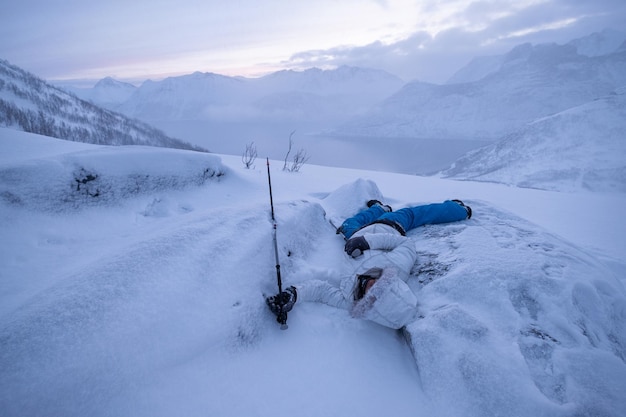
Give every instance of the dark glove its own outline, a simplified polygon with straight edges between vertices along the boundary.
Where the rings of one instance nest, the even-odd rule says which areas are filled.
[[[365,250],[369,250],[370,248],[369,244],[363,236],[360,236],[349,239],[346,243],[345,246],[345,252],[349,255],[354,258],[361,256]]]
[[[379,205],[387,212],[391,212],[393,211],[391,206],[383,204],[383,203],[378,200],[369,200],[366,204],[368,208],[370,208],[375,205]]]
[[[288,312],[292,309],[294,305],[297,300],[297,292],[295,286],[290,286],[284,291],[278,294],[266,298],[266,302],[270,309],[277,317],[283,314]]]

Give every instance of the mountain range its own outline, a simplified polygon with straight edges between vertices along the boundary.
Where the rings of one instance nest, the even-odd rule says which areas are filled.
[[[74,93],[97,104],[143,120],[153,122],[190,120],[280,122],[290,123],[318,121],[319,130],[334,136],[360,137],[495,140],[536,119],[560,112],[603,96],[626,84],[626,32],[607,30],[563,44],[521,44],[504,55],[476,58],[461,69],[443,86],[415,81],[407,83],[384,71],[344,66],[333,70],[280,71],[260,78],[229,77],[211,73],[200,73],[168,78],[161,81],[146,81],[139,87],[105,79],[91,89],[72,89]]]
[[[585,103],[611,93],[616,89],[626,85],[626,48],[622,34],[622,44],[610,52],[588,56],[580,53],[579,49],[589,51],[589,41],[582,39],[563,45],[553,44],[522,44],[503,55],[474,61],[443,86],[419,82],[408,83],[402,89],[361,116],[351,120],[335,130],[336,134],[360,136],[477,139],[495,140],[535,120]],[[606,32],[606,38],[615,39],[613,32]],[[595,40],[600,34],[592,35]]]
[[[293,118],[324,120],[344,120],[351,115],[358,114],[401,88],[404,82],[397,77],[380,70],[343,66],[333,70],[324,70],[313,68],[303,71],[283,70],[258,78],[230,77],[212,73],[196,72],[192,74],[167,78],[161,81],[147,81],[136,87],[106,78],[91,89],[73,88],[72,92],[81,97],[103,106],[146,121],[211,120],[220,120],[231,117],[237,120],[259,120]]]

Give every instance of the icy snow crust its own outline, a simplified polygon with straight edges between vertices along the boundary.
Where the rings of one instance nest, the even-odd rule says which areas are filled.
[[[331,224],[360,209],[370,197],[381,199],[395,207],[461,197],[475,209],[470,221],[420,228],[409,232],[419,256],[409,282],[419,301],[418,317],[403,333],[351,317],[347,311],[312,303],[297,303],[289,316],[289,329],[282,332],[264,303],[262,295],[276,292],[276,275],[265,161],[252,171],[244,169],[239,158],[144,148],[109,148],[53,140],[0,129],[0,245],[0,408],[3,416],[61,415],[66,416],[261,416],[380,415],[399,416],[621,416],[626,408],[626,292],[615,272],[624,270],[623,257],[611,264],[595,256],[583,242],[570,243],[543,227],[523,217],[542,218],[523,206],[517,214],[507,209],[506,187],[372,172],[305,166],[301,173],[280,172],[281,162],[271,162],[279,255],[284,286],[308,279],[324,279],[336,283],[355,266],[343,252],[343,242]],[[46,206],[40,188],[47,188],[56,199],[66,189],[78,164],[110,179],[111,193],[101,200],[56,200]],[[137,193],[112,192],[136,183],[137,171],[160,178],[178,177]],[[199,181],[207,167],[223,174]],[[554,217],[573,226],[580,218]],[[514,191],[537,196],[536,190]]]

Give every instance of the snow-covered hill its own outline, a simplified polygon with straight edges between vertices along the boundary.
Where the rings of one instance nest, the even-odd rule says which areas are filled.
[[[98,107],[49,84],[29,73],[0,59],[0,126],[15,128],[21,130],[79,142],[113,145],[128,145],[135,144],[186,149],[202,149],[171,137],[149,125]]]
[[[408,342],[398,332],[352,318],[346,311],[299,301],[289,316],[289,329],[282,332],[266,307],[261,294],[277,291],[266,165],[247,171],[238,157],[139,147],[105,147],[62,141],[0,128],[0,407],[3,416],[61,415],[66,416],[318,416],[322,415],[399,416],[621,416],[626,408],[626,293],[624,287],[626,224],[619,221],[626,202],[625,194],[556,193],[490,184],[305,165],[298,174],[280,171],[281,162],[271,162],[279,257],[284,286],[312,278],[333,281],[352,272],[354,262],[343,253],[343,242],[325,216],[350,216],[373,196],[396,207],[461,197],[475,209],[472,220],[411,230],[419,257],[409,282],[419,300],[419,319],[407,326]],[[84,183],[72,174],[81,168],[95,178],[84,184],[101,184],[98,192],[75,198]],[[221,175],[206,176],[207,168]]]
[[[393,137],[497,139],[535,120],[588,102],[626,85],[626,50],[620,48],[605,55],[590,56],[579,54],[575,45],[542,44],[538,45],[525,44],[517,47],[502,57],[485,58],[472,65],[465,78],[472,81],[454,84],[436,85],[417,82],[409,83],[398,92],[364,115],[356,118],[337,130],[338,134],[362,136]]]
[[[448,177],[497,182],[516,186],[561,191],[577,191],[626,192],[626,87],[605,97],[534,122],[496,143],[468,153],[442,174]]]

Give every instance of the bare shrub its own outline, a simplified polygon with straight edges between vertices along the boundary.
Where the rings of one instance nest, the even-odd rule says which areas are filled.
[[[290,172],[298,172],[303,165],[307,162],[310,157],[304,149],[300,149],[294,156],[290,166],[288,163],[288,157],[291,152],[293,144],[293,140],[292,138],[295,131],[292,131],[289,137],[289,145],[287,153],[285,157],[283,169]]]
[[[246,169],[254,168],[254,161],[256,160],[257,156],[257,150],[255,145],[254,142],[250,142],[252,143],[246,145],[246,147],[245,151],[242,156],[242,161]]]

